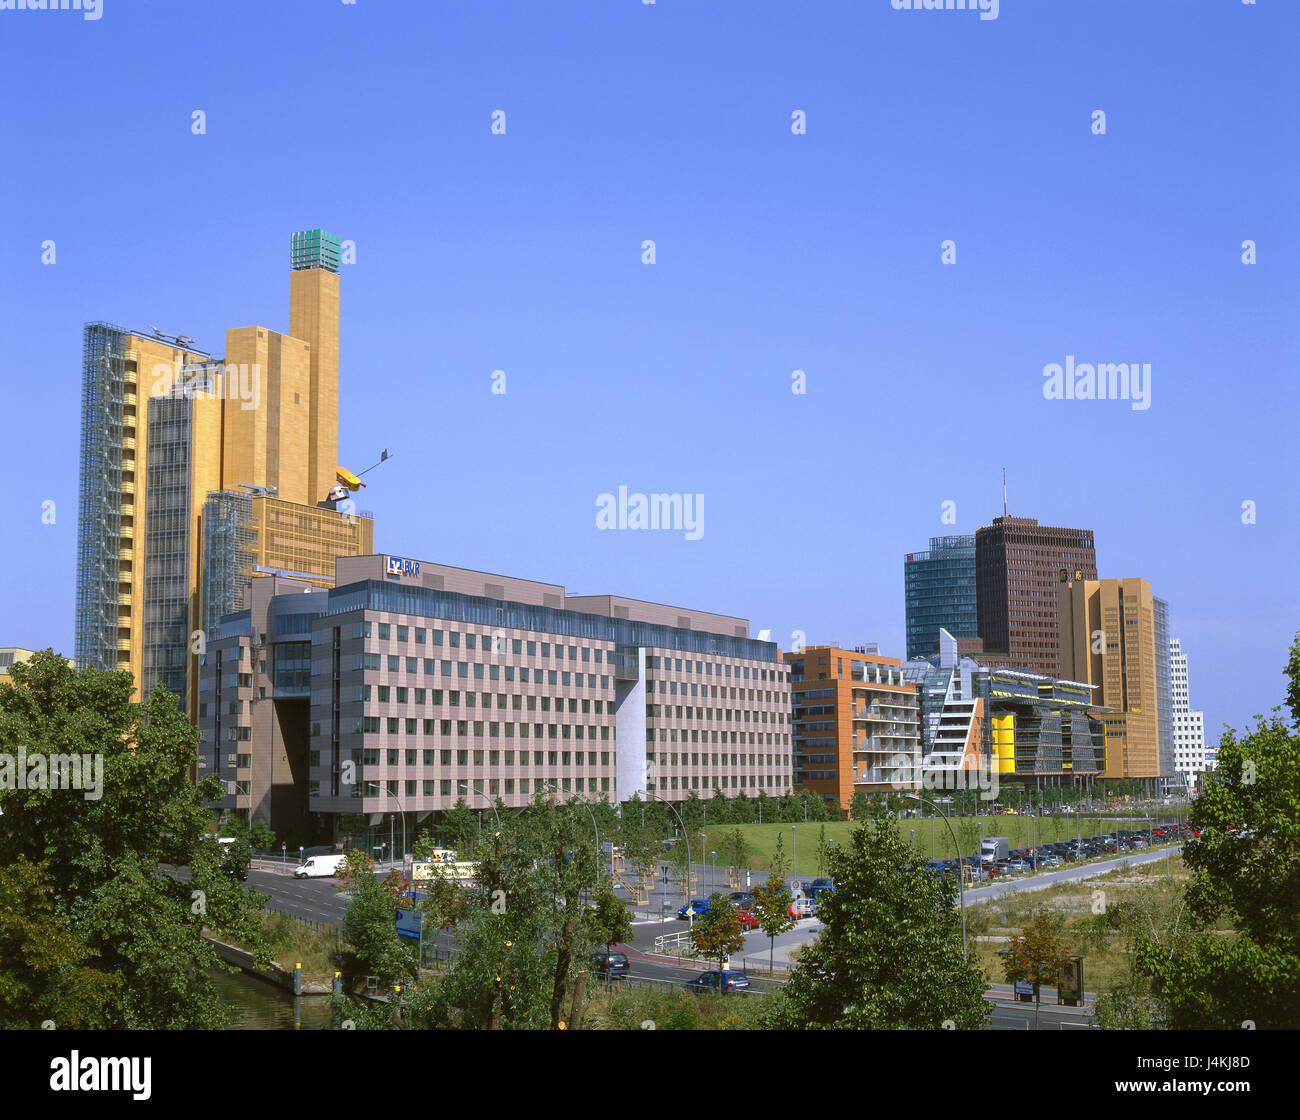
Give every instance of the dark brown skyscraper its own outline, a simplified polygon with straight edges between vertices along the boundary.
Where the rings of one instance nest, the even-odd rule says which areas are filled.
[[[1006,653],[1006,666],[1051,676],[1060,676],[1057,593],[1061,569],[1068,570],[1071,579],[1097,580],[1096,555],[1092,530],[1038,525],[1037,519],[1002,517],[976,532],[976,566],[978,631],[986,652]]]

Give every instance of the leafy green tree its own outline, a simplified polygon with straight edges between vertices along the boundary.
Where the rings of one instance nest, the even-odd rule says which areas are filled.
[[[694,919],[691,935],[691,939],[694,949],[705,957],[717,960],[720,976],[730,956],[744,948],[744,932],[735,909],[727,896],[721,893],[714,893],[710,898],[708,911]],[[719,983],[719,991],[725,995],[725,986]]]
[[[269,964],[269,939],[261,925],[262,898],[222,872],[219,846],[200,841],[212,821],[210,805],[225,793],[215,777],[195,784],[189,774],[198,749],[196,731],[179,710],[176,698],[160,687],[143,703],[132,702],[135,685],[131,674],[73,669],[50,649],[10,668],[13,684],[0,684],[0,751],[14,757],[22,746],[28,758],[75,754],[90,762],[92,776],[102,764],[102,782],[83,777],[83,789],[0,788],[0,867],[43,865],[41,892],[48,886],[46,920],[61,923],[71,939],[56,943],[66,963],[100,974],[98,983],[83,973],[78,980],[79,993],[96,992],[104,1001],[94,1014],[82,1003],[83,1020],[113,1029],[209,1029],[224,1026],[231,1017],[212,980],[212,970],[226,968],[201,933],[205,929],[246,946],[264,966]],[[0,977],[23,964],[0,956]],[[187,864],[190,877],[185,882],[165,868]],[[91,954],[78,959],[81,945]]]
[[[412,842],[412,855],[414,861],[427,861],[434,850],[440,846],[430,831],[426,827],[416,835]]]
[[[0,1029],[36,1029],[47,1019],[62,1029],[86,1029],[104,1025],[103,1008],[113,1002],[121,985],[121,977],[97,969],[88,963],[97,955],[71,928],[67,918],[57,911],[44,864],[36,864],[21,855],[12,865],[0,866]]]
[[[950,1020],[961,1029],[984,1028],[990,1010],[984,998],[985,976],[963,957],[955,883],[929,874],[915,862],[893,828],[863,826],[853,830],[848,843],[833,850],[830,868],[837,890],[820,895],[818,914],[824,932],[804,949],[787,985],[779,1016],[785,1028],[832,1027],[842,1029],[935,1029]]]
[[[1004,971],[1007,982],[1029,981],[1034,987],[1035,1013],[1035,1030],[1039,1025],[1039,1012],[1041,1004],[1040,985],[1056,985],[1068,962],[1069,948],[1063,937],[1063,922],[1060,915],[1046,910],[1038,910],[1028,926],[1014,935],[1004,958]]]
[[[686,798],[678,808],[679,813],[684,824],[694,837],[705,823],[705,807],[695,790],[691,790]]]
[[[614,944],[629,942],[633,936],[631,916],[627,908],[607,883],[599,889],[594,898],[594,908],[590,914],[592,940],[605,946],[606,952],[611,952]]]
[[[739,828],[735,828],[723,837],[722,844],[724,854],[729,866],[740,869],[746,866],[749,857],[750,847],[743,831]]]
[[[477,818],[472,810],[467,805],[465,799],[461,796],[450,810],[443,812],[441,823],[455,849],[463,858],[468,859],[472,855],[479,831]]]
[[[786,853],[783,840],[784,832],[778,832],[775,849],[771,861],[771,873],[779,878],[783,878],[790,870],[790,860]]]
[[[716,829],[722,825],[733,820],[731,802],[719,787],[715,787],[714,792],[708,803],[708,818],[710,825]]]
[[[829,855],[829,851],[824,823],[820,829],[817,845],[817,853],[816,872],[817,876],[824,876],[826,871]]]
[[[864,790],[855,790],[850,803],[850,816],[852,820],[859,822],[869,819],[871,815],[871,801]]]
[[[273,847],[277,838],[275,833],[270,827],[268,822],[262,818],[256,818],[253,823],[250,833],[250,841],[254,849],[264,851]]]
[[[731,810],[729,819],[734,823],[747,824],[754,822],[754,809],[751,801],[743,789],[731,801]]]
[[[372,875],[363,875],[358,880],[355,890],[343,917],[341,932],[348,950],[344,958],[344,977],[349,987],[358,975],[372,975],[377,977],[382,988],[413,979],[416,974],[416,962],[409,946],[396,933],[395,909],[393,895]]]
[[[774,873],[764,883],[752,889],[752,911],[759,921],[759,927],[765,935],[769,936],[769,973],[774,969],[774,938],[796,927],[797,922],[789,913],[792,897],[789,885]]]
[[[779,819],[777,814],[774,800],[766,794],[764,790],[760,789],[756,797],[752,799],[752,805],[757,823],[773,823]]]
[[[1291,726],[1279,715],[1258,719],[1255,729],[1239,741],[1231,729],[1222,737],[1217,771],[1207,776],[1204,792],[1192,805],[1191,824],[1201,835],[1184,846],[1184,859],[1192,874],[1186,894],[1191,920],[1200,927],[1236,929],[1235,938],[1207,932],[1172,950],[1152,938],[1138,939],[1137,966],[1151,981],[1171,1029],[1238,1029],[1248,1020],[1259,1029],[1295,1029],[1300,988],[1300,635],[1291,646],[1286,670]]]

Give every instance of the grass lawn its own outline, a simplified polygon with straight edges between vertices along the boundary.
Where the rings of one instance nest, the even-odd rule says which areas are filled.
[[[709,838],[704,851],[719,850],[718,866],[723,864],[721,844],[723,833],[740,828],[752,850],[747,866],[761,870],[770,870],[778,834],[783,837],[786,861],[790,861],[793,848],[797,846],[798,864],[793,871],[800,876],[815,876],[818,872],[818,843],[823,827],[827,840],[838,846],[845,844],[858,822],[835,821],[790,824],[726,825],[711,832],[707,826],[699,829]],[[952,818],[950,822],[963,855],[977,854],[980,837],[1007,836],[1012,849],[1030,846],[1030,829],[1032,824],[1034,844],[1073,839],[1081,830],[1084,839],[1106,834],[1118,827],[1133,828],[1134,824],[1081,816],[1076,824],[1075,817],[1053,816],[1032,819],[1018,816]],[[909,819],[891,822],[905,842],[914,841],[923,860],[954,858],[953,837],[942,819]],[[694,836],[691,843],[693,859],[699,860],[698,836]]]

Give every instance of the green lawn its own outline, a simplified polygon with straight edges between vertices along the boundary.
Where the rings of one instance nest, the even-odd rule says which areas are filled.
[[[769,871],[778,833],[783,837],[786,859],[790,861],[793,848],[797,847],[798,862],[793,872],[801,876],[815,876],[818,872],[817,846],[824,827],[826,839],[838,846],[846,843],[857,822],[834,821],[791,824],[728,825],[712,831],[706,826],[700,829],[708,839],[705,848],[719,851],[718,865],[723,867],[722,834],[740,828],[751,848],[748,867]],[[1104,819],[1081,817],[1076,825],[1075,817],[1053,816],[1032,818],[1018,816],[952,818],[950,822],[963,855],[969,856],[978,852],[981,824],[983,837],[1006,836],[1012,849],[1030,846],[1030,828],[1032,823],[1034,843],[1070,840],[1081,830],[1084,839],[1105,834],[1119,827],[1145,827]],[[955,858],[952,835],[942,819],[909,819],[891,822],[905,842],[914,841],[923,860]],[[698,836],[692,836],[692,858],[699,862]]]

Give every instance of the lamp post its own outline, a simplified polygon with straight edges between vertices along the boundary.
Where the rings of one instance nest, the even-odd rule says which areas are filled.
[[[683,893],[684,901],[689,903],[690,850],[689,841],[689,836],[681,816],[671,804],[656,793],[647,792],[649,796],[653,796],[665,805],[681,825],[683,839],[687,848],[687,859],[685,880],[683,884]]]
[[[797,826],[792,825],[792,876],[796,879],[798,875],[797,866]]]
[[[964,959],[968,959],[967,950],[966,923],[964,905],[964,875],[958,874],[962,930],[963,955]],[[959,846],[952,826],[945,815],[943,818],[951,834],[958,859],[959,867],[961,863],[961,855]],[[909,793],[903,796],[919,801],[931,807],[936,808],[932,803],[916,794]]]
[[[716,888],[716,851],[710,851],[710,857],[712,865],[710,879],[710,888],[711,894]]]
[[[495,803],[481,788],[473,785],[465,780],[459,780],[459,786],[477,793],[488,801],[494,815],[498,829],[499,830],[501,826],[499,815],[496,808]]]
[[[397,803],[399,812],[401,816],[403,828],[403,855],[405,855],[407,844],[407,836],[404,810],[401,805],[400,799],[386,785],[381,783],[380,787],[387,795],[392,796]],[[391,819],[390,821],[390,849],[391,847]]]

